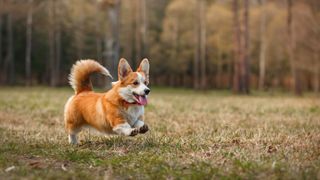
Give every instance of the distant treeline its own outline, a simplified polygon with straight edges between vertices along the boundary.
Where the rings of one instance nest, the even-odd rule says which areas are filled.
[[[238,93],[249,93],[251,88],[263,90],[277,88],[294,91],[297,95],[305,91],[319,91],[320,83],[320,0],[314,0],[198,0],[0,0],[0,84],[5,85],[40,85],[61,86],[67,84],[67,78],[72,64],[79,59],[95,59],[108,68],[116,78],[117,64],[120,58],[124,56],[135,68],[143,57],[149,58],[151,65],[151,84],[155,85],[179,87],[188,87],[196,89],[230,89]],[[97,83],[101,85],[105,84],[104,79]]]

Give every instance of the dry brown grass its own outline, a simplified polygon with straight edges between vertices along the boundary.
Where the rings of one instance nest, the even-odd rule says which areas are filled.
[[[223,178],[230,179],[238,178],[273,179],[320,179],[320,99],[314,96],[298,97],[274,95],[252,96],[236,96],[221,92],[196,93],[191,91],[160,89],[154,90],[150,97],[150,103],[146,110],[146,121],[152,130],[148,133],[137,137],[98,136],[87,130],[81,134],[82,144],[75,147],[67,144],[67,137],[63,128],[63,104],[72,93],[71,89],[25,88],[0,88],[0,177],[13,178],[26,177],[32,179],[37,177],[55,178],[59,177],[94,178],[101,179],[106,177],[144,179],[159,178],[163,179],[168,178],[199,179]],[[5,169],[12,166],[16,167],[12,170],[5,173]]]

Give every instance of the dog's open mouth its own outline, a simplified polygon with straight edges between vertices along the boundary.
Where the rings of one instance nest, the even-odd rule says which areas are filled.
[[[146,95],[139,95],[133,92],[133,97],[134,95],[135,101],[138,103],[136,104],[142,105],[146,105],[147,103],[147,99]]]

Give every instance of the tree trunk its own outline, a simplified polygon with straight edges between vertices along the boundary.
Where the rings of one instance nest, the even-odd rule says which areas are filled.
[[[131,17],[131,27],[130,32],[131,32],[130,36],[131,43],[131,57],[132,67],[137,67],[136,50],[136,28],[137,24],[136,23],[136,14],[138,13],[137,10],[137,5],[136,1],[128,1],[132,4],[129,4],[132,6]]]
[[[239,93],[241,89],[240,86],[240,67],[241,49],[241,39],[240,34],[241,36],[240,29],[239,11],[239,7],[238,0],[233,0],[233,21],[234,25],[233,30],[234,28],[234,67],[233,86],[233,92],[235,93]]]
[[[108,14],[111,25],[111,35],[109,38],[110,42],[110,48],[111,48],[108,54],[110,54],[110,59],[112,63],[112,67],[113,77],[117,79],[117,65],[119,60],[120,48],[119,32],[120,30],[120,0],[114,0],[112,5],[111,5],[109,11],[108,9]]]
[[[235,56],[234,61],[234,74],[233,91],[236,93],[243,93],[247,94],[250,93],[250,88],[249,90],[250,84],[249,79],[250,74],[249,61],[249,45],[250,41],[249,34],[249,0],[244,0],[243,23],[240,24],[239,15],[239,7],[238,0],[234,0],[233,2],[234,20],[234,51]]]
[[[60,80],[60,76],[61,52],[61,20],[62,16],[61,11],[61,1],[57,1],[55,5],[56,5],[55,9],[56,19],[55,28],[56,26],[55,39],[55,62],[55,70],[57,85],[58,85]]]
[[[96,51],[96,57],[97,61],[101,63],[104,67],[105,65],[103,61],[103,54],[102,56],[103,49],[102,44],[103,42],[100,31],[101,30],[101,26],[99,8],[100,4],[99,1],[96,1],[96,10],[95,27],[95,33]],[[100,77],[95,76],[95,81],[99,87],[103,87],[105,85],[104,80],[103,78],[98,78]]]
[[[196,7],[197,5],[195,12],[195,41],[194,45],[195,43],[194,66],[193,64],[194,71],[194,75],[193,79],[194,85],[194,89],[199,89],[202,84],[202,82],[200,82],[200,76],[199,78],[200,73],[200,69],[201,55],[201,23],[202,25],[200,18],[201,20],[201,6],[202,2],[199,2],[196,0]]]
[[[260,45],[259,64],[259,88],[260,90],[264,90],[265,81],[266,63],[266,52],[267,48],[266,29],[266,20],[267,16],[265,0],[260,0],[261,7],[260,28]]]
[[[319,54],[318,54],[319,52],[320,51],[316,52],[315,51],[314,59],[315,57],[314,61],[315,59],[314,70],[314,92],[318,93],[320,89],[320,65]]]
[[[141,29],[141,8],[141,0],[136,0],[136,9],[135,26],[135,43],[136,43],[135,46],[136,61],[138,61],[142,58],[141,39],[142,41],[141,34],[142,36]]]
[[[295,42],[293,32],[293,16],[292,11],[293,1],[291,0],[287,0],[287,5],[288,3],[287,10],[287,25],[288,43],[288,47],[289,61],[291,65],[291,70],[293,81],[293,89],[295,94],[300,96],[301,94],[302,96],[302,90],[301,86],[299,70],[298,71],[297,63],[295,59],[294,48],[295,50]]]
[[[4,65],[4,79],[6,83],[13,84],[15,80],[15,71],[14,56],[13,49],[14,51],[13,44],[13,34],[12,19],[12,15],[9,11],[9,13],[7,17],[7,54]]]
[[[242,66],[243,70],[242,71],[243,75],[242,79],[243,84],[243,88],[242,92],[246,94],[249,94],[250,92],[250,54],[250,41],[249,22],[249,9],[250,7],[249,0],[244,0],[244,30],[243,39],[244,37],[243,57]]]
[[[148,28],[147,19],[147,4],[146,0],[141,0],[141,37],[142,41],[141,39],[142,44],[141,49],[141,54],[142,58],[148,57],[147,56],[147,26]]]
[[[31,71],[31,62],[32,44],[32,35],[33,17],[33,0],[29,0],[29,8],[27,17],[26,32],[26,61],[25,65],[26,79],[26,85],[29,86],[30,86],[32,82]]]
[[[199,18],[200,24],[200,30],[199,34],[200,38],[199,47],[200,45],[200,51],[201,75],[201,89],[206,89],[206,8],[205,10],[206,4],[206,0],[201,0],[199,3],[199,13],[200,20]]]
[[[49,48],[49,62],[50,68],[49,66],[50,74],[50,86],[54,87],[55,86],[57,85],[56,79],[55,66],[56,68],[55,61],[55,33],[54,29],[55,23],[54,24],[55,19],[54,10],[54,0],[50,0],[50,4],[48,12],[49,18],[49,23],[50,25],[48,34]]]
[[[77,53],[77,57],[78,59],[82,59],[83,57],[83,52],[85,44],[84,41],[84,30],[81,28],[85,22],[84,21],[84,17],[85,15],[81,13],[78,18],[77,22],[76,22],[78,27],[79,27],[75,32],[76,43]]]
[[[221,40],[220,41],[220,36],[217,36],[217,76],[216,80],[217,78],[216,85],[217,83],[217,88],[222,88],[222,55],[220,46]]]
[[[2,52],[2,25],[3,21],[2,20],[2,15],[0,11],[0,67],[3,67],[3,63],[2,60],[3,62],[2,55],[3,55]],[[3,68],[0,68],[1,72],[3,72],[2,69]],[[0,72],[0,76],[4,76],[1,74]],[[1,83],[1,79],[0,77],[0,81]]]
[[[102,42],[100,36],[97,35],[96,38],[96,57],[99,62],[101,62],[102,58]]]

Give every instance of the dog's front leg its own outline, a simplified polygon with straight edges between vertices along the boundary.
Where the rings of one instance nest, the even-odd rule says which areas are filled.
[[[139,133],[143,134],[147,132],[149,130],[148,125],[143,122],[145,121],[139,120],[145,118],[142,116],[140,116],[138,120],[134,123],[133,127],[137,128],[139,129]]]
[[[114,127],[113,126],[113,131],[120,135],[130,136],[134,136],[138,134],[139,133],[139,129],[135,128],[131,128],[131,127],[127,122],[125,123],[119,124]]]

